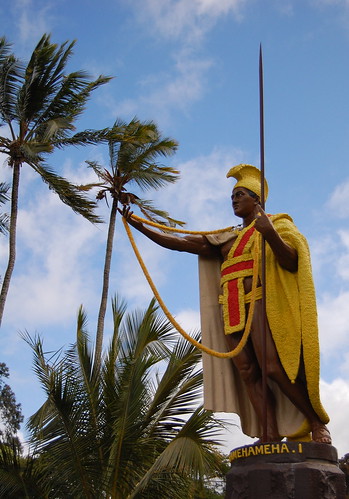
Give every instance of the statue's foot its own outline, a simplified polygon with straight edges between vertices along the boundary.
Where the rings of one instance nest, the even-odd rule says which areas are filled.
[[[253,445],[258,445],[262,444],[266,442],[279,442],[284,438],[279,435],[269,435],[269,433],[266,437],[266,441],[262,438],[258,439],[257,441],[253,442]]]
[[[331,436],[329,431],[325,425],[319,425],[312,429],[312,440],[315,442],[320,443],[331,444],[332,442]]]

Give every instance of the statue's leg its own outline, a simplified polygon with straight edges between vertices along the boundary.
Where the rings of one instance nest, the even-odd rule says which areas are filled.
[[[289,379],[284,369],[281,364],[271,332],[268,326],[266,328],[266,351],[267,357],[266,361],[267,367],[267,377],[276,382],[281,390],[298,409],[302,412],[309,422],[312,430],[312,437],[314,441],[325,443],[331,443],[331,438],[328,430],[314,410],[311,404],[306,386],[302,380],[298,379],[293,384]],[[258,359],[260,366],[262,362],[262,335],[260,334],[262,329],[262,318],[259,309],[262,303],[258,300],[255,305],[256,307],[251,330],[251,339],[255,353]]]
[[[241,377],[245,384],[249,398],[257,414],[262,428],[263,408],[262,404],[263,396],[263,392],[261,372],[257,359],[253,350],[252,344],[249,340],[243,350],[235,357],[232,360],[239,372]],[[267,441],[277,441],[281,440],[277,426],[275,410],[275,400],[270,388],[267,392]],[[226,334],[227,347],[231,350],[236,347],[241,339],[241,333]]]

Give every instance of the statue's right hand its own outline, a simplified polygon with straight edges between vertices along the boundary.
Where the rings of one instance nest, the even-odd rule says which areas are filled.
[[[123,208],[121,212],[122,216],[129,222],[130,222],[133,212],[132,213],[130,205],[123,205]]]
[[[122,209],[120,212],[127,222],[135,228],[139,230],[140,230],[143,228],[143,224],[141,222],[137,221],[133,218],[132,219],[133,211],[131,211],[131,206],[129,205],[124,205]]]

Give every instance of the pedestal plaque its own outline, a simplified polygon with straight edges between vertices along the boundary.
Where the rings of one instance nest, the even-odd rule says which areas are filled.
[[[343,472],[338,468],[338,458],[336,449],[331,445],[308,442],[273,442],[269,443],[251,445],[235,449],[230,453],[231,469],[227,475],[226,499],[345,499],[345,480]]]

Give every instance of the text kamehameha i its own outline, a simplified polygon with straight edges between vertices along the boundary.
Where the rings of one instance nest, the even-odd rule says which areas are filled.
[[[231,462],[237,459],[250,457],[251,456],[265,455],[278,454],[290,454],[301,453],[303,452],[302,443],[298,443],[298,447],[295,449],[291,449],[286,442],[282,442],[278,443],[269,443],[256,445],[252,445],[239,448],[234,450],[230,453],[229,458],[230,462]]]

